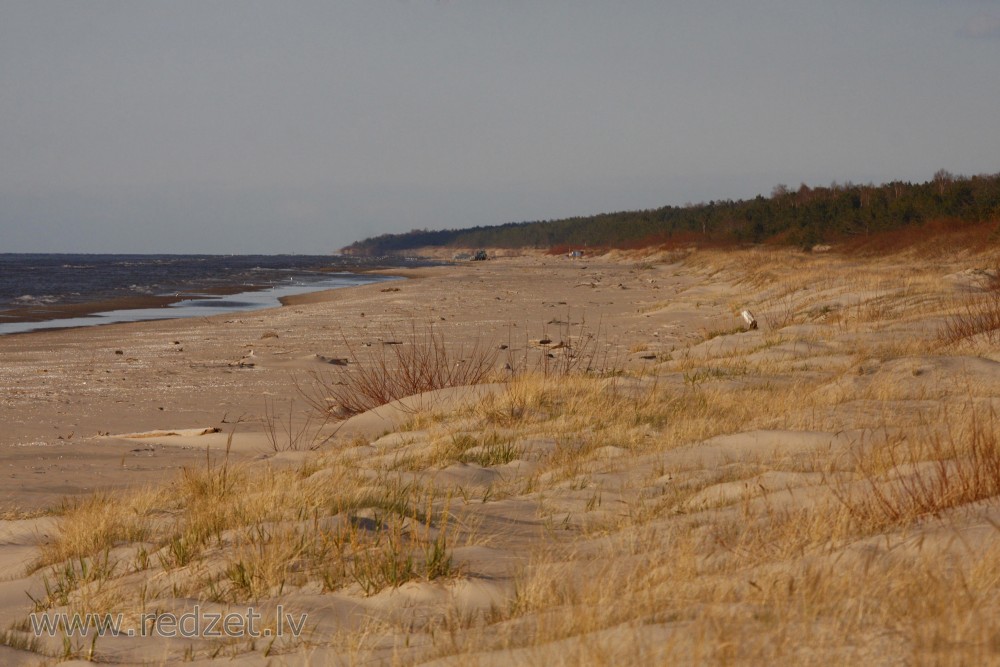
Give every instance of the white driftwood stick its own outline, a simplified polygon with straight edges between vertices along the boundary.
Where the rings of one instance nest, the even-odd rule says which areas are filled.
[[[748,329],[753,330],[757,329],[758,325],[755,317],[751,311],[747,310],[742,310],[741,315],[748,326]]]

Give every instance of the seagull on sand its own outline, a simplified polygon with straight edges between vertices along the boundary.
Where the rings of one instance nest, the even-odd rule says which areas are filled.
[[[249,349],[251,350],[241,358],[237,364],[241,367],[251,367],[255,366],[256,361],[256,357],[253,349]]]

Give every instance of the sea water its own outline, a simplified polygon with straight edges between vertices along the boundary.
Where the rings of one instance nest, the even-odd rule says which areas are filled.
[[[281,297],[390,279],[386,276],[367,274],[363,271],[376,267],[411,266],[416,262],[406,260],[370,259],[334,256],[282,255],[85,255],[63,254],[0,254],[0,334],[18,333],[43,329],[86,326],[123,322],[200,316],[277,307]],[[138,307],[92,312],[88,305],[125,299]],[[173,302],[164,307],[143,307],[144,297],[169,297]],[[67,306],[88,313],[78,316],[68,315]]]

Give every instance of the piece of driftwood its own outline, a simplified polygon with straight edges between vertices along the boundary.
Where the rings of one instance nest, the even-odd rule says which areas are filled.
[[[112,436],[117,438],[128,439],[155,438],[174,436],[187,437],[200,436],[222,432],[218,427],[171,430],[161,430],[123,434]]]
[[[742,318],[743,318],[747,325],[749,330],[755,330],[759,327],[756,319],[752,312],[748,310],[743,310],[741,313]]]

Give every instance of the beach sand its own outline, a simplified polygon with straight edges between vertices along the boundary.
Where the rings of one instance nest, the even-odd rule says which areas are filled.
[[[0,639],[0,663],[26,665],[89,658],[128,664],[244,662],[251,664],[688,664],[989,662],[996,660],[1000,595],[1000,456],[993,430],[994,398],[1000,394],[1000,351],[987,334],[952,340],[941,336],[956,316],[990,304],[992,256],[860,259],[779,250],[569,258],[527,255],[405,271],[410,279],[292,297],[283,308],[194,319],[125,324],[0,336]],[[323,423],[309,406],[317,377],[335,383],[342,358],[350,369],[433,336],[447,342],[450,364],[496,349],[496,373],[480,386],[445,389],[335,423]],[[307,619],[301,636],[50,638],[32,639],[29,613],[120,612],[133,627],[144,612],[185,614],[197,605],[201,613],[286,613]],[[740,311],[753,310],[761,328],[746,332]],[[562,374],[570,350],[579,350],[581,364]]]

